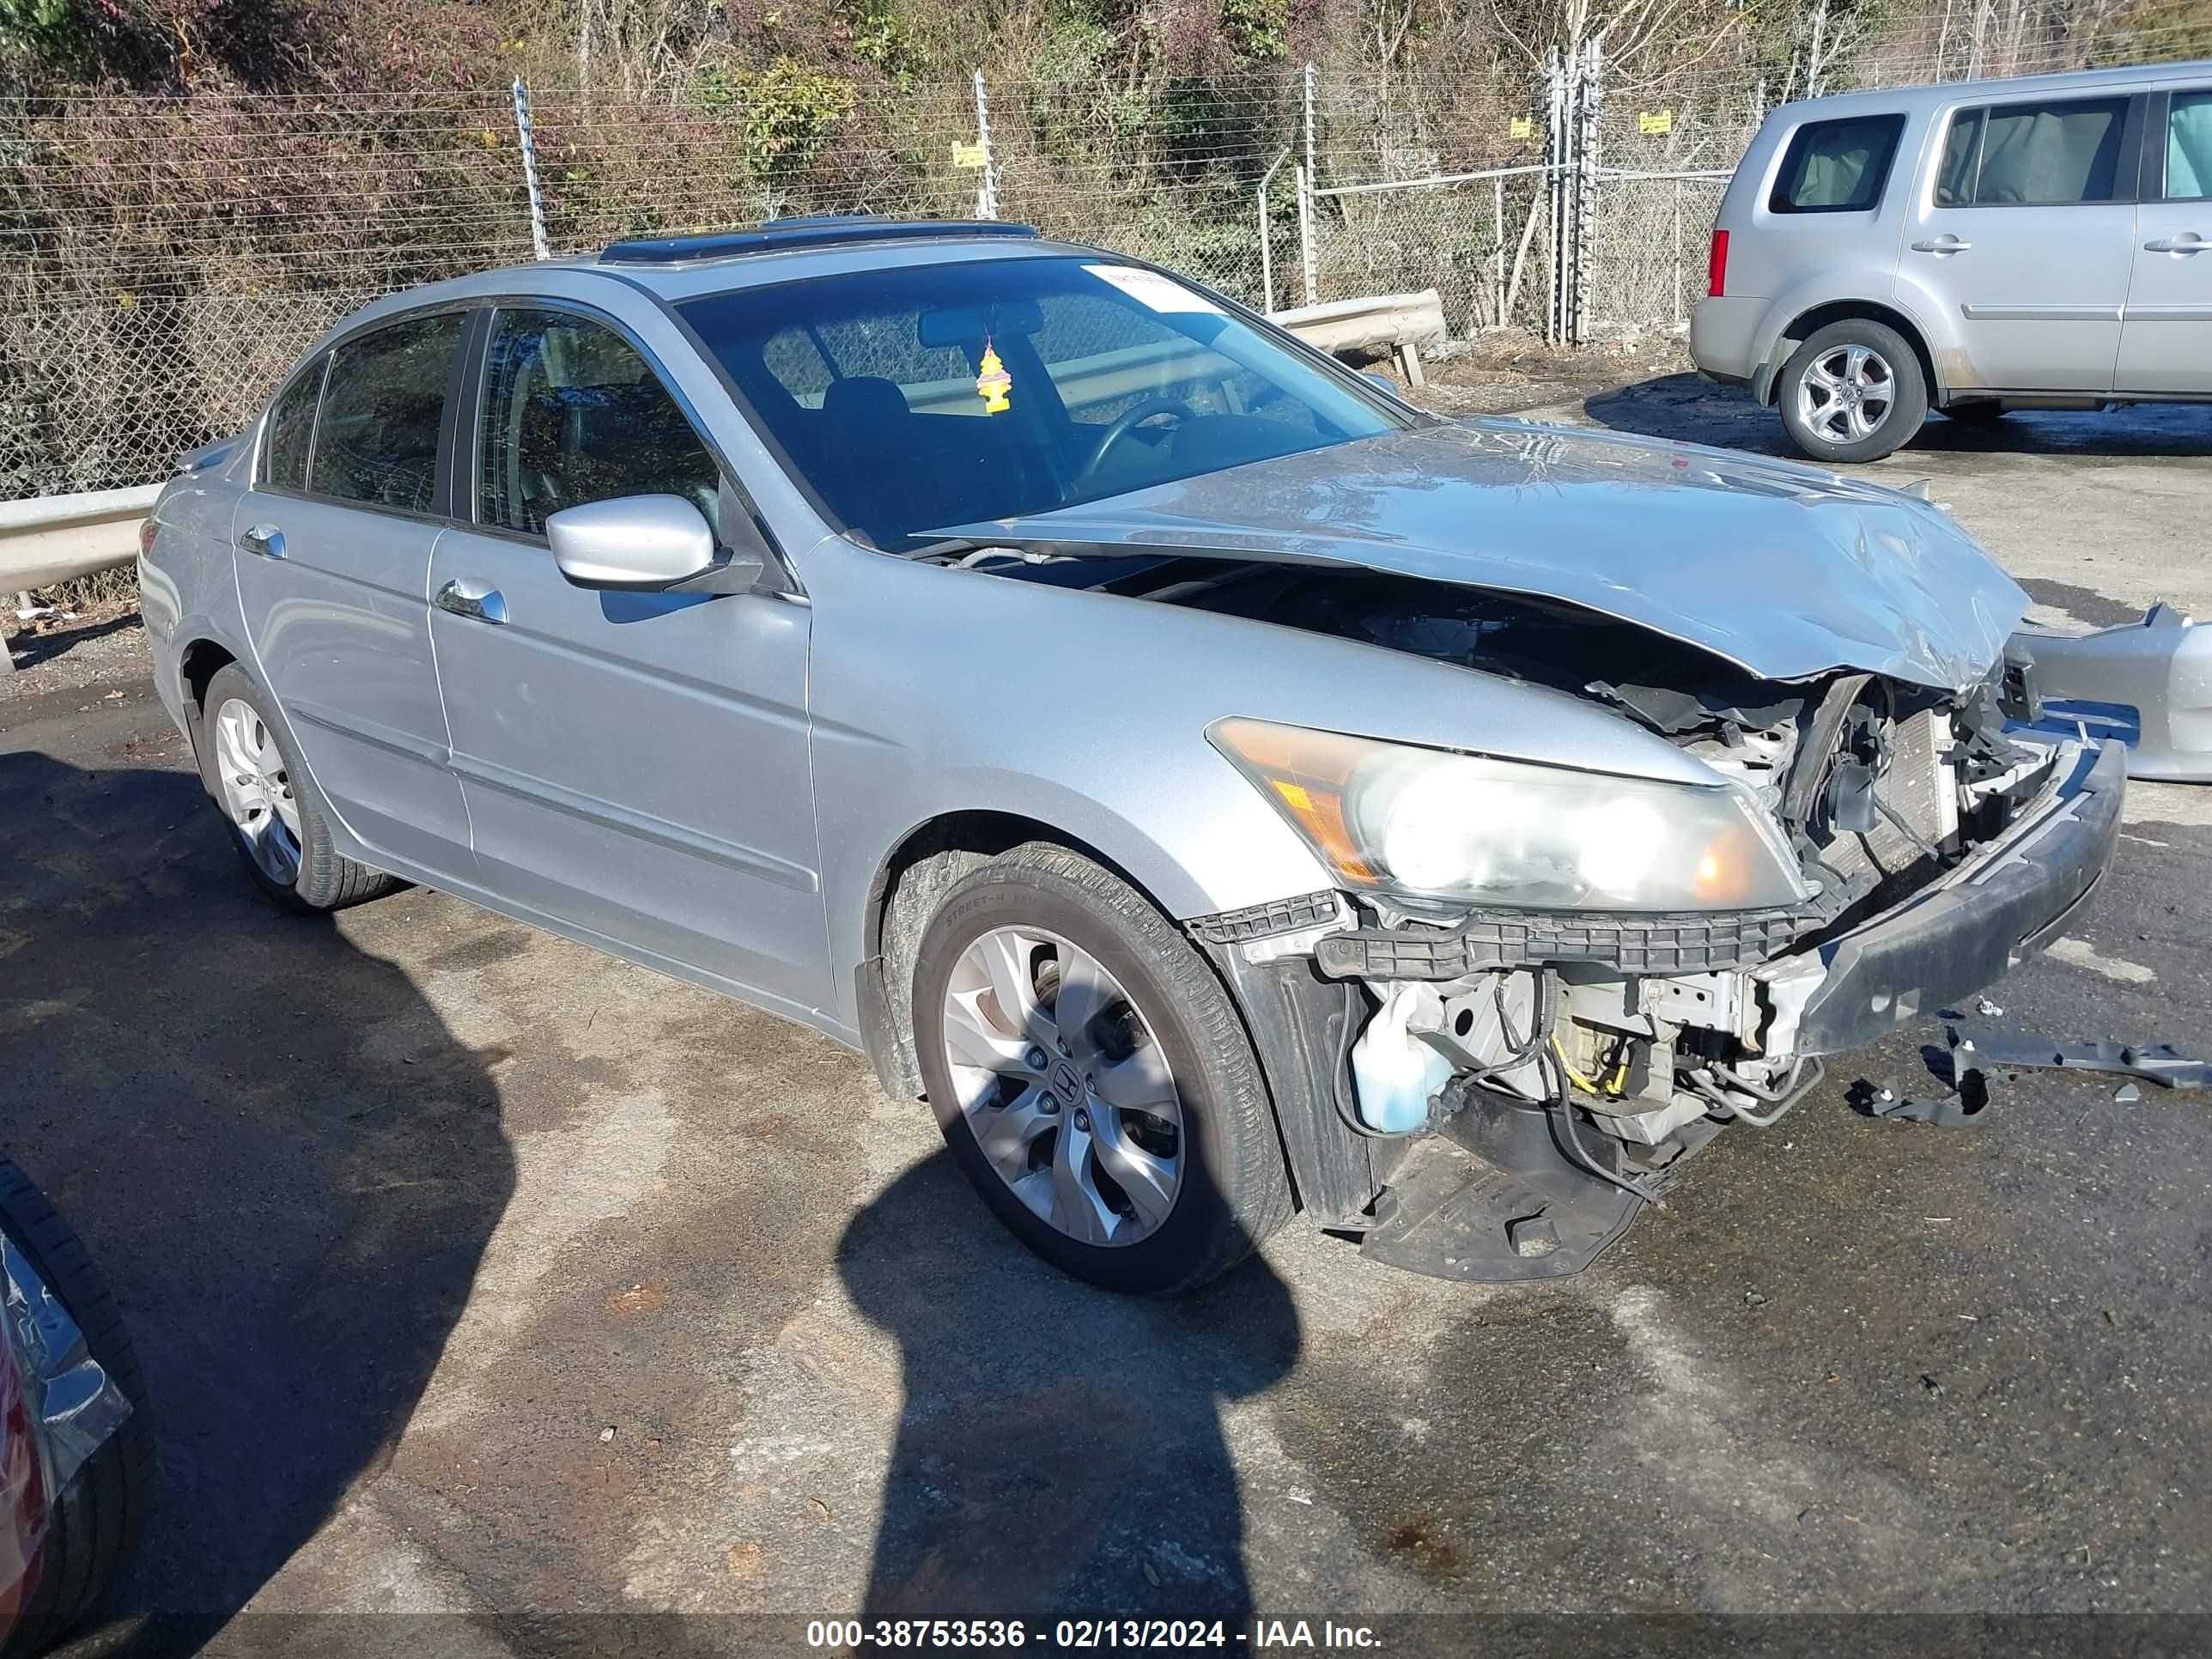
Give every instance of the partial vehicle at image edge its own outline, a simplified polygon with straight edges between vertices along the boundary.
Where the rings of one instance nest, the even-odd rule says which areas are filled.
[[[82,1626],[111,1589],[135,1551],[152,1484],[153,1448],[143,1376],[120,1311],[87,1252],[46,1196],[12,1161],[0,1155],[0,1231],[22,1266],[0,1265],[0,1659],[33,1659]]]
[[[854,219],[652,242],[434,285],[372,304],[316,343],[246,434],[200,452],[159,501],[140,572],[157,680],[257,888],[285,908],[325,909],[415,881],[799,1021],[867,1054],[893,1097],[927,1098],[962,1170],[1010,1231],[1064,1270],[1121,1291],[1173,1291],[1218,1274],[1296,1212],[1395,1264],[1468,1280],[1556,1277],[1595,1260],[1725,1124],[1771,1125],[1819,1084],[1822,1062],[1999,977],[2073,914],[2113,855],[2125,752],[2039,731],[2032,667],[2007,648],[2027,597],[1932,504],[1785,463],[1614,434],[1425,416],[1226,300],[1146,264],[1010,228]]]
[[[1700,372],[1775,408],[1793,444],[1815,460],[1836,465],[1876,460],[1912,440],[1931,409],[1964,424],[1989,425],[2011,409],[2097,409],[2113,403],[2212,399],[2212,64],[2185,63],[1841,94],[1785,105],[1769,113],[1729,183],[1712,232],[1707,296],[1692,309],[1690,352]]]

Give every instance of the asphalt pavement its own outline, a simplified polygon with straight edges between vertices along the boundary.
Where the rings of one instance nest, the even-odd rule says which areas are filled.
[[[420,890],[314,922],[272,914],[246,883],[131,649],[106,678],[0,701],[0,1056],[11,1102],[0,1136],[73,1219],[125,1302],[155,1396],[161,1488],[141,1558],[88,1650],[484,1654],[805,1649],[806,1619],[1140,1613],[1364,1625],[1387,1651],[1541,1646],[1612,1627],[1547,1617],[1655,1612],[1769,1621],[1687,1629],[2020,1651],[2017,1635],[1963,1614],[2190,1614],[2212,1607],[2212,1316],[2204,1297],[2212,1097],[2043,1072],[1999,1080],[1990,1109],[1963,1130],[1871,1120],[1845,1104],[1854,1082],[1924,1089],[1944,1031],[1931,1018],[1850,1062],[1774,1130],[1724,1133],[1669,1199],[1586,1275],[1537,1289],[1468,1289],[1373,1266],[1346,1243],[1295,1224],[1246,1268],[1181,1302],[1120,1301],[1060,1279],[1005,1238],[948,1164],[926,1109],[883,1097],[865,1063],[812,1034]],[[1924,477],[2061,621],[2115,622],[2160,595],[2211,612],[2212,410],[2016,417],[1988,432],[1942,424],[1875,476]],[[2055,949],[1990,993],[2008,1030],[2208,1045],[2212,787],[2135,787],[2117,867]],[[1697,382],[1663,378],[1557,413],[1643,431],[1778,449],[1772,419]],[[2052,1625],[2096,1641],[2140,1625]],[[1912,1614],[1870,1627],[1807,1619]]]

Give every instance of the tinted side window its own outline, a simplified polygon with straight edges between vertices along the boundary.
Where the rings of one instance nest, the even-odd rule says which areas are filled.
[[[2165,195],[2168,200],[2199,200],[2212,197],[2212,91],[2172,94],[2168,127]]]
[[[401,321],[340,346],[335,354],[317,427],[311,481],[315,494],[409,511],[429,511],[434,504],[440,431],[453,362],[465,319],[459,313],[450,313]]]
[[[477,482],[477,520],[487,526],[543,535],[546,517],[565,507],[627,495],[666,493],[690,499],[711,524],[716,523],[720,468],[673,398],[640,355],[615,331],[570,313],[505,308],[497,314],[486,368]]]
[[[262,483],[277,488],[300,489],[306,489],[315,413],[328,359],[319,357],[283,391],[270,415],[262,454]]]
[[[1905,123],[1902,113],[1809,123],[1797,131],[1791,139],[1770,198],[1770,210],[1778,213],[1867,210],[1878,206]]]
[[[2120,98],[1991,106],[1984,112],[1978,163],[1971,199],[1975,205],[2067,204],[2115,200],[2128,100]]]

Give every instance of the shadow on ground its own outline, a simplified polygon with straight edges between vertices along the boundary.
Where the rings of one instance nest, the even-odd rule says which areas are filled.
[[[21,635],[9,647],[17,670],[28,671],[60,658],[77,645],[140,627],[140,618],[134,610],[114,617]]]
[[[1934,413],[1914,439],[1892,459],[1891,465],[1909,465],[1915,455],[1999,459],[2021,456],[2198,457],[2212,454],[2212,404],[2148,404],[2107,411],[2019,411],[1989,424],[1965,424]],[[1613,429],[1662,438],[1715,445],[1802,461],[1804,458],[1786,436],[1777,412],[1754,404],[1747,392],[1705,381],[1693,373],[1680,373],[1643,380],[1588,398],[1583,409],[1591,420]]]
[[[862,1619],[1029,1615],[1033,1625],[1086,1614],[1224,1620],[1234,1630],[1254,1614],[1242,1493],[1221,1423],[1222,1404],[1269,1389],[1297,1367],[1303,1342],[1288,1288],[1258,1256],[1193,1296],[1141,1301],[1092,1291],[1016,1252],[968,1190],[949,1153],[939,1152],[912,1168],[854,1219],[839,1247],[839,1270],[856,1306],[900,1343],[905,1388]]]
[[[137,769],[87,771],[40,753],[0,754],[0,865],[9,872],[0,908],[0,1029],[13,1097],[0,1137],[70,1218],[120,1298],[146,1374],[155,1433],[158,1486],[139,1556],[90,1644],[167,1654],[191,1652],[258,1591],[392,1450],[438,1361],[514,1184],[514,1164],[484,1062],[453,1039],[401,970],[356,950],[328,919],[279,916],[253,896],[193,775]]]

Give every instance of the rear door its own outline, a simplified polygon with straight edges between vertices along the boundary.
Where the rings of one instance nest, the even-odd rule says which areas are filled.
[[[430,629],[481,879],[493,895],[538,916],[667,965],[697,970],[798,1016],[833,1006],[808,756],[806,667],[811,611],[788,592],[722,595],[593,591],[569,585],[553,562],[544,520],[562,507],[628,495],[668,492],[695,502],[713,525],[750,507],[641,346],[599,313],[534,301],[500,307],[491,318],[472,430],[462,434],[474,479],[432,560]]]
[[[2150,99],[2145,143],[2143,203],[2139,210],[2132,277],[2122,333],[2117,390],[2130,392],[2212,394],[2212,82],[2200,81],[2163,88]]]
[[[447,732],[430,651],[425,591],[432,548],[444,524],[446,481],[441,469],[467,313],[450,310],[416,314],[352,335],[304,368],[279,395],[266,426],[252,488],[240,498],[233,522],[237,580],[244,621],[263,682],[278,700],[319,791],[365,848],[397,866],[432,874],[465,873],[471,866],[466,813],[447,763]]]
[[[1899,282],[1949,317],[1966,361],[1948,365],[1950,388],[2098,392],[2112,390],[2134,249],[2136,145],[2142,100],[2124,95],[2067,96],[1961,106],[1950,116],[1929,188],[1917,196],[1899,264]]]

